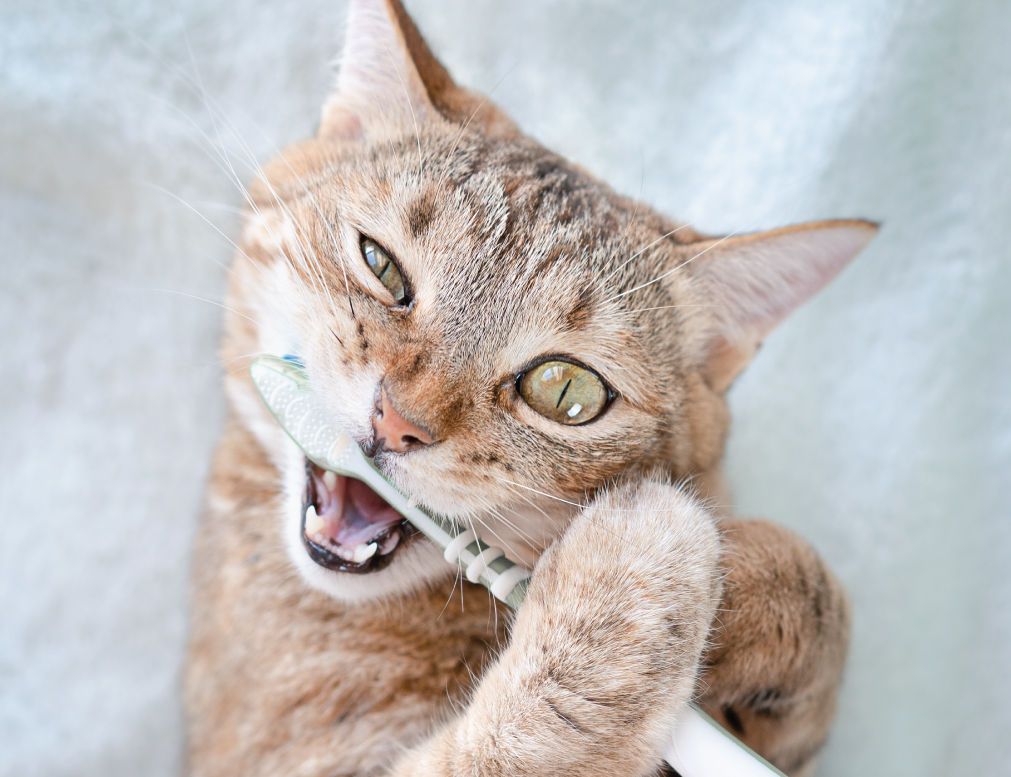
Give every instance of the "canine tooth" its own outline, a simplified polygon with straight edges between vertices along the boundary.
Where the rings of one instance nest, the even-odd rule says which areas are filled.
[[[325,528],[325,522],[317,513],[313,505],[309,505],[306,510],[305,517],[305,532],[307,536],[311,537],[320,532]]]
[[[374,556],[378,549],[378,545],[374,542],[369,542],[371,543],[358,545],[354,550],[353,559],[354,562],[360,564],[368,560]]]
[[[328,490],[332,490],[336,487],[337,481],[337,476],[333,471],[325,470],[323,476],[323,481]]]
[[[401,536],[400,532],[393,532],[385,539],[380,550],[380,555],[386,555],[390,553],[398,546]]]

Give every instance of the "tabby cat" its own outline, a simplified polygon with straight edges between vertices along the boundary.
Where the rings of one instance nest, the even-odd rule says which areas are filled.
[[[354,0],[337,87],[324,106],[317,136],[283,150],[251,184],[238,257],[231,271],[223,354],[231,413],[216,454],[206,515],[196,547],[192,631],[186,681],[190,774],[331,777],[335,775],[570,775],[619,777],[656,774],[674,719],[690,698],[790,775],[808,775],[828,730],[846,650],[849,610],[844,591],[808,546],[783,528],[726,516],[718,467],[729,421],[724,393],[774,325],[831,279],[872,238],[876,227],[860,220],[821,222],[731,238],[706,237],[620,194],[526,136],[492,102],[453,83],[397,0]],[[459,575],[368,488],[309,464],[268,415],[247,377],[250,354],[296,354],[336,424],[354,436],[391,480],[430,511],[465,521],[534,571],[526,601],[515,618]]]

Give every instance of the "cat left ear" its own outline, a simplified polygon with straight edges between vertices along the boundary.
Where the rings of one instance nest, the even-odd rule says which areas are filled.
[[[702,241],[691,244],[693,256],[683,263],[687,271],[702,284],[703,292],[713,304],[703,372],[711,386],[720,391],[725,390],[748,362],[768,333],[789,314],[823,287],[843,269],[876,234],[878,226],[860,219],[810,223],[751,235]]]
[[[399,0],[352,0],[336,89],[323,106],[319,135],[344,140],[380,138],[415,132],[426,123],[441,120],[463,123],[498,134],[516,131],[512,122],[487,100],[457,86],[441,63],[434,56]]]

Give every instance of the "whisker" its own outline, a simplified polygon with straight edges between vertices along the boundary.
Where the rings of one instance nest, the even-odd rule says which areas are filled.
[[[494,539],[507,553],[515,555],[514,549],[510,543],[491,525],[480,516],[468,516],[465,520],[469,522],[472,530],[476,535],[480,536],[476,530],[474,523],[475,519],[485,528],[489,531]],[[499,511],[485,500],[481,499],[484,504],[484,511],[490,514],[496,519],[513,528],[516,533],[521,534],[520,538],[533,549],[537,549],[531,538],[502,516]]]
[[[582,509],[587,506],[583,503],[574,502],[539,490],[532,487],[496,476],[496,479],[505,484],[521,488],[556,501]]]
[[[689,308],[708,308],[717,307],[716,305],[710,304],[673,304],[669,305],[639,308],[631,310],[627,312],[630,314],[655,310]]]
[[[603,291],[604,285],[607,281],[629,264],[645,252],[663,240],[684,229],[689,228],[689,224],[683,224],[667,232],[654,240],[634,253],[620,265],[616,268],[599,283],[595,290],[597,292]],[[613,297],[605,301],[612,301]]]
[[[188,209],[203,221],[225,240],[239,253],[252,263],[257,264],[242,248],[204,214],[191,204],[181,197],[173,192],[159,185],[152,182],[147,182],[144,184],[157,191],[170,197]],[[228,270],[228,265],[214,258],[214,262],[224,269]]]
[[[179,114],[205,141],[208,147],[214,151],[216,156],[210,158],[234,185],[253,213],[260,215],[261,211],[253,201],[225,150],[226,146],[221,135],[222,124],[228,130],[250,162],[253,174],[258,175],[268,188],[274,201],[290,220],[294,223],[293,215],[266,178],[252,151],[234,126],[208,93],[204,85],[187,36],[186,40],[193,76],[151,52],[166,69],[173,72],[195,91],[201,98],[213,125],[216,138],[216,142],[187,114],[169,101],[168,106]],[[297,252],[310,274],[319,278],[321,286],[316,287],[322,293],[326,286],[320,270],[311,259],[311,252],[296,229]],[[277,243],[283,244],[278,235],[268,226],[268,232]],[[326,293],[336,311],[335,302],[327,289]],[[338,260],[343,261],[338,250]],[[318,206],[309,192],[314,205]],[[142,40],[141,44],[150,49]]]
[[[330,293],[322,273],[322,269],[313,257],[314,253],[299,233],[294,215],[269,181],[251,148],[209,95],[198,72],[190,50],[191,61],[197,78],[196,82],[190,79],[190,84],[197,89],[212,121],[220,143],[220,129],[222,124],[232,134],[250,163],[255,176],[267,187],[273,200],[295,227],[294,231],[302,260],[306,267],[320,282],[317,290],[329,297],[332,313],[337,314],[336,302]],[[342,254],[335,236],[315,197],[303,179],[297,175],[286,158],[282,155],[276,145],[272,144],[274,156],[282,159],[309,198],[327,231],[343,274],[350,305],[350,291]],[[244,197],[254,211],[259,212],[233,168],[232,174]],[[271,229],[272,237],[276,237]]]
[[[243,318],[256,325],[260,323],[248,315],[219,301],[181,290],[153,287],[148,287],[145,291],[176,295],[213,305]]]
[[[704,249],[695,254],[691,257],[653,279],[637,286],[608,298],[605,302],[610,302],[616,299],[623,297],[641,289],[649,286],[659,281],[684,267],[708,252],[739,233],[738,231],[734,231],[718,240]]]
[[[272,355],[265,351],[258,351],[249,353],[236,355],[227,359],[221,363],[225,366],[229,366],[235,362],[246,360],[251,361],[262,356]]]

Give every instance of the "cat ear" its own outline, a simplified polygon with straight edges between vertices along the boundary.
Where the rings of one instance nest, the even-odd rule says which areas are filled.
[[[336,89],[324,103],[319,135],[348,140],[382,137],[415,132],[426,123],[442,119],[461,124],[466,123],[496,135],[516,132],[513,123],[487,100],[457,86],[441,63],[435,58],[399,0],[352,0]]]
[[[692,276],[701,282],[706,295],[714,306],[703,372],[711,386],[720,391],[725,390],[749,361],[766,335],[789,314],[828,283],[877,234],[877,225],[860,219],[809,223],[751,235],[708,240],[692,244],[693,255],[683,264]]]

